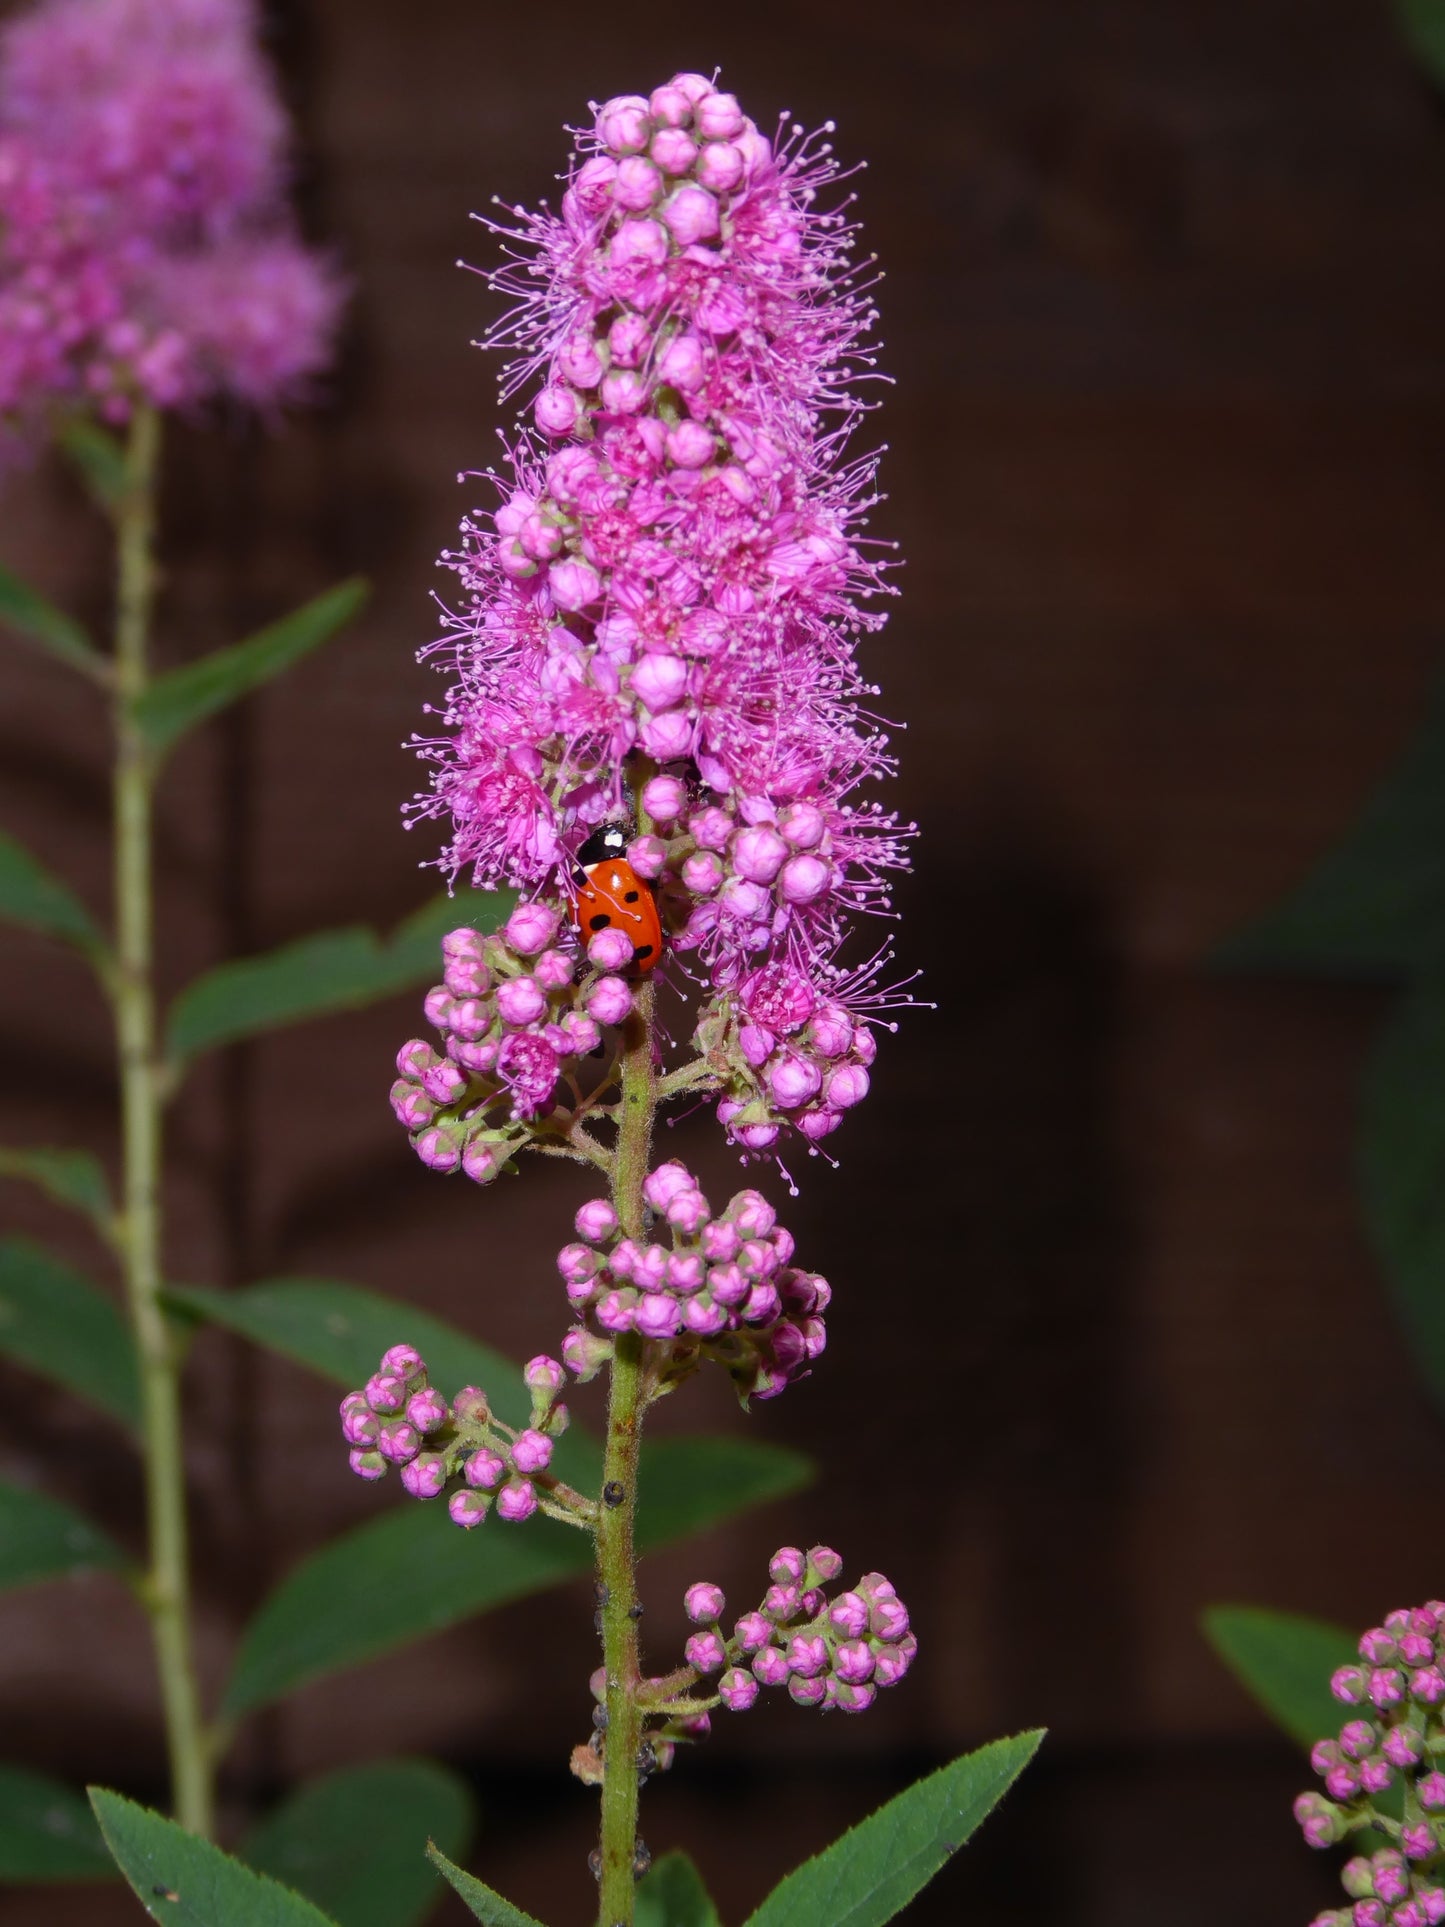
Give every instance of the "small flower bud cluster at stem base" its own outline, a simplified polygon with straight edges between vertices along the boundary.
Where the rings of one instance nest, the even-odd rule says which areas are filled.
[[[680,73],[650,94],[610,99],[581,134],[558,212],[511,209],[500,226],[510,258],[490,279],[511,305],[488,343],[512,350],[503,395],[525,390],[530,412],[493,479],[501,500],[467,515],[459,548],[442,555],[463,589],[434,652],[451,678],[439,732],[416,740],[434,784],[411,814],[449,822],[445,868],[559,900],[571,893],[580,852],[600,823],[631,824],[628,863],[657,893],[665,945],[703,987],[697,1035],[723,1091],[722,1120],[745,1153],[768,1151],[786,1126],[814,1148],[868,1092],[866,1023],[909,997],[879,984],[885,953],[855,967],[839,959],[860,913],[890,914],[888,874],[903,869],[910,828],[859,794],[895,762],[856,659],[860,638],[882,627],[887,563],[869,532],[878,455],[847,448],[869,405],[872,262],[854,263],[855,227],[829,140],[793,127],[772,143],[729,96],[700,74]],[[828,1021],[827,1041],[747,1012],[741,982],[779,969],[800,980]]]
[[[1347,1861],[1340,1877],[1354,1905],[1318,1914],[1312,1927],[1434,1927],[1445,1920],[1445,1605],[1433,1600],[1422,1607],[1393,1612],[1359,1641],[1360,1663],[1338,1669],[1330,1683],[1334,1697],[1353,1712],[1335,1738],[1318,1742],[1310,1760],[1326,1791],[1300,1794],[1293,1810],[1309,1845],[1328,1848],[1356,1834],[1387,1834],[1390,1845]]]
[[[560,1362],[542,1355],[530,1361],[522,1373],[531,1397],[531,1420],[525,1429],[510,1428],[493,1413],[485,1393],[474,1387],[464,1388],[450,1403],[429,1383],[426,1364],[412,1346],[401,1344],[389,1348],[365,1388],[348,1393],[341,1403],[342,1434],[349,1446],[352,1471],[374,1482],[396,1465],[405,1490],[423,1501],[448,1493],[450,1518],[465,1529],[479,1525],[494,1505],[499,1518],[518,1523],[542,1508],[576,1514],[575,1495],[559,1487],[549,1472],[555,1440],[568,1428],[568,1408],[556,1398],[566,1379]]]
[[[797,1704],[858,1713],[872,1704],[878,1691],[896,1684],[909,1669],[918,1646],[907,1613],[890,1582],[880,1573],[866,1573],[853,1589],[829,1597],[825,1588],[839,1577],[842,1561],[829,1547],[815,1547],[806,1553],[788,1546],[774,1554],[769,1569],[771,1584],[759,1608],[738,1618],[729,1637],[722,1626],[725,1603],[721,1590],[708,1582],[690,1586],[684,1600],[688,1616],[700,1629],[688,1639],[684,1653],[689,1666],[714,1682],[719,1702],[732,1711],[745,1711],[755,1703],[762,1687],[785,1687]]]
[[[652,1363],[662,1383],[676,1383],[703,1357],[727,1368],[742,1399],[773,1397],[806,1372],[827,1344],[823,1317],[832,1296],[825,1279],[792,1267],[793,1241],[768,1201],[755,1190],[742,1191],[716,1216],[686,1167],[672,1159],[651,1172],[643,1186],[645,1201],[670,1230],[669,1245],[622,1238],[615,1210],[602,1199],[581,1207],[575,1222],[581,1241],[564,1247],[557,1261],[574,1311],[591,1316],[604,1342],[634,1330],[657,1347]],[[584,1342],[592,1337],[585,1327],[564,1342],[563,1355],[579,1378],[592,1377],[608,1353]]]
[[[424,1010],[442,1036],[441,1054],[423,1040],[412,1040],[400,1051],[390,1101],[423,1163],[444,1174],[461,1170],[480,1184],[492,1180],[529,1138],[566,1110],[564,1078],[603,1046],[604,1030],[624,1022],[632,1007],[632,990],[616,971],[583,962],[571,946],[560,941],[561,911],[536,902],[518,907],[501,933],[485,937],[470,929],[457,929],[443,940],[444,982],[427,993]]]

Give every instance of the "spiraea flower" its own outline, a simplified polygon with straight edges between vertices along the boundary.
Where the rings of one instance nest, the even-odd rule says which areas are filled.
[[[1320,1913],[1312,1927],[1431,1927],[1445,1920],[1445,1774],[1439,1767],[1445,1748],[1445,1603],[1433,1600],[1422,1607],[1393,1612],[1359,1641],[1360,1663],[1339,1669],[1330,1681],[1333,1695],[1351,1713],[1336,1737],[1318,1742],[1310,1758],[1325,1791],[1303,1793],[1295,1803],[1294,1814],[1311,1846],[1325,1849],[1359,1834],[1364,1851],[1346,1862],[1341,1877],[1352,1906]]]
[[[335,270],[300,241],[285,202],[287,126],[273,80],[256,47],[257,19],[251,0],[44,0],[0,31],[0,420],[22,426],[50,404],[93,407],[107,420],[123,422],[138,399],[169,409],[224,395],[265,410],[297,393],[327,362],[342,296]]]
[[[651,94],[608,101],[579,140],[558,212],[514,210],[499,224],[511,257],[492,281],[513,304],[490,341],[513,352],[503,389],[527,401],[492,508],[465,520],[462,547],[442,557],[462,587],[436,650],[452,679],[439,732],[419,742],[434,779],[414,813],[448,821],[447,868],[561,906],[573,895],[578,851],[601,822],[626,824],[632,868],[656,893],[672,954],[706,987],[698,1033],[731,1135],[747,1149],[765,1149],[788,1123],[816,1143],[866,1093],[881,960],[849,970],[837,960],[857,913],[888,909],[887,875],[902,866],[905,829],[860,791],[892,766],[855,654],[860,637],[882,625],[883,562],[867,534],[877,456],[849,452],[869,376],[870,266],[853,262],[854,232],[829,141],[794,128],[770,142],[728,95],[697,74],[680,74]]]

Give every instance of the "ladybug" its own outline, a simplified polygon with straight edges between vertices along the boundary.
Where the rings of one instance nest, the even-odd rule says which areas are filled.
[[[583,844],[578,857],[581,872],[572,909],[572,921],[585,942],[604,928],[616,926],[633,940],[633,968],[644,975],[655,967],[662,950],[662,929],[654,893],[624,857],[628,836],[621,824],[604,826]]]

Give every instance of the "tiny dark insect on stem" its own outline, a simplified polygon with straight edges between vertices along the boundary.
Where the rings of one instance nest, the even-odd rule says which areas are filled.
[[[152,1890],[153,1896],[174,1903],[179,1901],[179,1892],[164,1885],[158,1883],[153,1885]]]

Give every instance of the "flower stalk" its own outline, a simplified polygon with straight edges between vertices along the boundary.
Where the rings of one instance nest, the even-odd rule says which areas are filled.
[[[161,441],[160,416],[143,405],[133,415],[126,442],[126,485],[116,511],[117,579],[114,679],[114,846],[116,966],[114,1005],[122,1110],[122,1199],[119,1252],[139,1367],[149,1566],[139,1593],[150,1621],[161,1688],[175,1816],[190,1832],[209,1836],[213,1826],[212,1781],[193,1659],[180,1401],[178,1335],[161,1302],[162,1208],[160,1194],[163,1094],[156,1033],[153,973],[153,818],[154,758],[135,719],[134,705],[148,683],[148,639],[157,576],[154,542]]]

